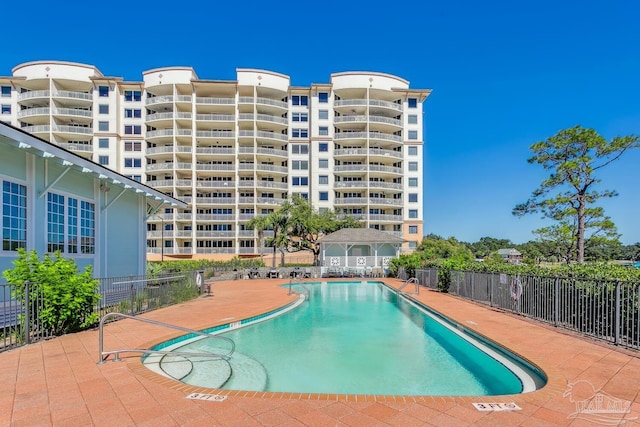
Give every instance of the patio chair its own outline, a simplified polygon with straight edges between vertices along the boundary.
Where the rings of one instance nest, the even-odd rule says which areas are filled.
[[[275,269],[271,269],[268,274],[268,277],[271,278],[278,278],[279,276],[279,270]]]
[[[311,278],[312,276],[311,269],[309,268],[305,268],[303,275],[303,278]]]

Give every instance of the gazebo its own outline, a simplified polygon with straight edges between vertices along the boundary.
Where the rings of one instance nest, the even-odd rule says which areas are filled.
[[[341,276],[348,275],[378,275],[387,269],[389,261],[399,255],[401,247],[405,240],[389,233],[369,228],[344,228],[319,239],[321,247],[321,262],[323,276],[330,275],[337,275]]]

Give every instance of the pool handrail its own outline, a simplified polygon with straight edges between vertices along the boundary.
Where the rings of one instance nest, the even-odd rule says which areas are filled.
[[[185,355],[203,357],[210,357],[212,356],[227,359],[235,352],[235,342],[229,338],[187,328],[141,317],[132,316],[117,312],[112,312],[103,316],[99,324],[99,359],[98,364],[104,364],[108,357],[114,353],[114,361],[120,361],[119,353],[127,352],[131,352],[147,354],[164,354]],[[133,348],[104,351],[104,345],[103,332],[105,320],[111,317],[117,317],[135,320],[169,328],[192,334],[199,335],[208,338],[220,339],[229,343],[231,347],[230,351],[226,354],[181,352],[146,349],[137,349]]]
[[[404,282],[404,284],[400,286],[397,290],[397,294],[400,294],[403,288],[412,283],[416,284],[415,285],[415,292],[412,294],[419,295],[419,282],[417,278],[413,277],[411,277]]]
[[[306,292],[302,292],[306,294],[306,300],[308,301],[310,300],[311,292],[309,288],[303,284],[299,282],[295,284],[299,286]],[[292,282],[290,279],[288,288],[289,290],[288,295],[290,295],[296,291],[293,291],[292,288]]]

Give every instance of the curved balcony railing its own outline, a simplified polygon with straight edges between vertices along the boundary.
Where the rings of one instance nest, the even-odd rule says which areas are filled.
[[[257,197],[256,199],[256,203],[258,204],[271,205],[280,205],[284,202],[283,201],[282,199],[271,198],[265,197]]]
[[[375,165],[369,165],[367,169],[371,172],[383,172],[395,174],[403,174],[403,172],[402,168],[389,166]]]
[[[196,120],[199,121],[228,122],[235,122],[235,117],[234,115],[226,114],[196,114]]]
[[[30,126],[22,127],[21,129],[27,132],[32,133],[48,133],[52,130],[50,125],[33,125],[35,126]]]
[[[254,137],[268,139],[274,139],[280,141],[288,141],[288,136],[280,133],[264,131],[240,130],[239,135],[241,137],[249,137],[253,138]]]
[[[381,198],[368,198],[369,204],[379,205],[392,206],[403,206],[403,202],[401,199]]]
[[[402,153],[397,151],[374,148],[370,148],[369,151],[370,155],[375,155],[387,157],[392,157],[402,159]]]
[[[204,163],[206,164],[196,164],[195,166],[195,170],[198,171],[235,171],[235,165],[231,164],[208,164]]]
[[[208,131],[196,130],[196,137],[199,138],[235,138],[235,132],[231,131]]]
[[[161,171],[172,171],[174,167],[175,164],[172,162],[169,162],[165,163],[161,163],[147,164],[145,168],[146,172]]]
[[[197,180],[196,183],[196,187],[199,188],[227,188],[231,189],[235,188],[235,181],[209,181]]]
[[[251,188],[255,187],[255,180],[242,180],[238,181],[238,188]]]
[[[37,98],[49,98],[51,94],[52,93],[48,90],[35,90],[33,91],[29,91],[21,93],[18,94],[17,98],[18,102],[30,99]]]
[[[81,92],[79,91],[73,91],[59,90],[53,93],[53,97],[60,98],[69,98],[73,99],[90,101],[94,99],[92,93]]]
[[[227,237],[227,238],[231,237],[231,238],[235,237],[235,232],[233,231],[196,231],[196,237],[201,237],[220,238]]]
[[[282,117],[265,114],[239,114],[239,120],[255,121],[253,120],[275,123],[286,125],[288,124],[288,120]]]
[[[255,164],[253,168],[257,171],[277,172],[280,173],[288,173],[288,168],[286,167],[272,165],[260,164]]]
[[[351,148],[347,149],[338,149],[334,151],[334,156],[366,156],[369,152],[369,150],[364,148]]]
[[[390,134],[379,132],[342,132],[334,134],[334,140],[354,139],[374,139],[391,141],[398,142],[402,142],[402,137],[397,135]]]
[[[235,197],[196,197],[196,205],[224,205],[235,204]]]
[[[93,128],[87,127],[75,126],[57,125],[52,128],[52,132],[67,133],[87,135],[93,135]]]
[[[91,144],[68,143],[67,143],[60,143],[59,146],[66,149],[70,151],[89,152],[93,152],[93,145]]]
[[[227,148],[207,147],[197,147],[196,150],[196,154],[200,154],[223,155],[231,155],[235,154],[235,152],[233,148]]]
[[[376,188],[394,190],[399,190],[399,191],[403,190],[403,185],[398,183],[381,182],[377,181],[370,181],[369,183],[369,187],[372,188]]]
[[[78,109],[72,108],[58,108],[53,110],[53,115],[61,115],[78,117],[87,118],[93,118],[93,112],[89,110]]]
[[[259,180],[255,181],[255,187],[260,188],[270,188],[281,189],[285,190],[288,188],[288,184],[279,182]]]
[[[287,102],[267,98],[257,97],[258,98],[250,97],[239,97],[239,103],[244,103],[268,105],[278,107],[284,109],[288,109],[288,105]]]
[[[199,213],[197,214],[196,215],[196,221],[202,220],[209,221],[233,221],[236,219],[234,214],[219,214],[203,213]]]
[[[235,104],[235,98],[208,97],[196,97],[196,104],[207,105],[231,105]]]
[[[372,221],[379,221],[398,222],[402,222],[403,220],[402,216],[400,215],[389,215],[373,214],[369,214],[367,220]]]
[[[37,108],[31,108],[18,111],[17,116],[18,119],[30,117],[35,116],[46,115],[48,116],[52,110],[48,107],[39,107]]]
[[[367,198],[361,197],[351,197],[349,198],[335,198],[334,200],[334,204],[337,205],[363,205],[367,204]]]
[[[161,120],[172,120],[174,116],[174,112],[166,112],[162,113],[157,113],[151,114],[146,116],[146,121],[149,122]]]
[[[145,103],[146,107],[147,106],[164,103],[173,103],[174,99],[174,97],[170,95],[165,95],[167,96],[160,96],[150,97],[146,98]]]
[[[288,157],[288,153],[287,150],[278,149],[266,148],[258,148],[255,150],[256,154],[272,156],[284,157]]]

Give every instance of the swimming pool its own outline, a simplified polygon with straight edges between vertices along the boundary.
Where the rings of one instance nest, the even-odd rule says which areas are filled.
[[[290,309],[283,314],[249,326],[236,329],[238,324],[227,325],[224,335],[235,342],[236,350],[229,360],[191,357],[187,360],[181,356],[148,357],[145,363],[157,371],[191,385],[223,389],[314,393],[403,395],[499,395],[533,391],[544,383],[543,375],[497,346],[462,332],[440,316],[426,311],[412,302],[397,296],[395,292],[380,282],[330,282],[305,285],[311,290],[308,301]],[[220,343],[210,339],[171,343],[171,350],[220,353]]]

